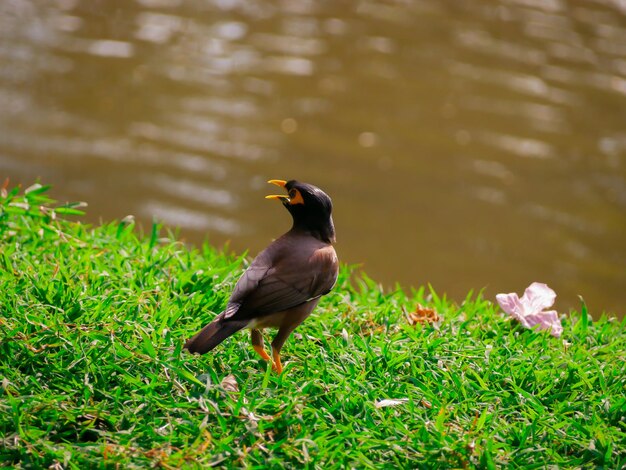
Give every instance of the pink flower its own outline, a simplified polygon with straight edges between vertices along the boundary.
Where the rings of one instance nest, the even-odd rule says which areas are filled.
[[[557,311],[553,310],[545,310],[553,305],[557,294],[550,288],[546,284],[534,282],[525,290],[524,294],[520,299],[516,293],[502,294],[496,295],[496,299],[503,310],[521,323],[526,328],[531,329],[536,326],[540,330],[549,330],[552,335],[559,338],[563,330]]]

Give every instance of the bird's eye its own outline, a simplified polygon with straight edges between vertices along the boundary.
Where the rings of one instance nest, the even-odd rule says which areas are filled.
[[[300,204],[304,204],[305,203],[303,198],[302,195],[299,190],[294,188],[289,191],[289,203],[292,205]]]

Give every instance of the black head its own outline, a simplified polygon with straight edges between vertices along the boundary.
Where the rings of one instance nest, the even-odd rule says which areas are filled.
[[[286,181],[280,180],[270,180],[269,182],[285,188],[289,195],[273,195],[266,198],[279,199],[291,214],[293,218],[293,230],[305,231],[319,239],[328,243],[335,242],[335,232],[332,217],[332,202],[329,196],[320,189],[310,184],[299,182],[295,180]]]

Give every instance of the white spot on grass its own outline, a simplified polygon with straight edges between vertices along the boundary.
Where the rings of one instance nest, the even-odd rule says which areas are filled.
[[[374,404],[376,408],[393,407],[401,405],[406,403],[410,400],[407,398],[402,398],[398,399],[384,399],[379,401]]]

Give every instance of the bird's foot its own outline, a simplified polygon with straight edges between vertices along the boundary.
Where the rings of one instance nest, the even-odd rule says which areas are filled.
[[[273,365],[273,369],[278,375],[282,374],[283,368],[280,358],[279,354],[278,353],[273,351],[273,360],[274,358]]]

